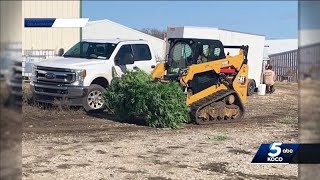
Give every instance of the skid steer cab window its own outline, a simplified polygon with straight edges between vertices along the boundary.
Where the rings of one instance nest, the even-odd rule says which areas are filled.
[[[208,62],[216,60],[225,58],[225,55],[223,50],[220,44],[219,44],[214,41],[211,41],[207,42],[203,42],[198,44],[198,53],[197,51],[198,56],[197,63],[201,63]]]
[[[171,65],[169,71],[170,74],[174,74],[178,73],[180,69],[183,69],[187,67],[189,63],[189,62],[192,58],[192,49],[190,45],[186,42],[178,42],[173,46],[169,55],[170,55],[170,60]]]
[[[84,42],[79,42],[67,51],[63,56],[68,58],[69,57],[81,58],[94,59],[102,59],[104,60],[109,59],[114,50],[117,45],[118,44],[110,43],[104,43]]]

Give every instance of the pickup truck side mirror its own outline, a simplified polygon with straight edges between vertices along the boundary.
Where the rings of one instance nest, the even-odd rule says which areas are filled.
[[[64,52],[64,50],[65,49],[61,48],[58,50],[58,54],[56,55],[60,56],[63,56]]]

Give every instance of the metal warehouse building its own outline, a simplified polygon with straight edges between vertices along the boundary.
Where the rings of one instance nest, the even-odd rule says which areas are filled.
[[[23,69],[22,73],[24,77],[28,79],[31,74],[32,68],[32,63],[39,61],[55,56],[60,48],[67,50],[81,39],[81,32],[80,28],[24,28],[23,26],[22,31],[22,47],[23,61],[22,63]],[[69,18],[81,18],[81,0],[73,0],[71,1],[22,1],[22,21],[22,25],[25,18]]]
[[[270,65],[272,65],[275,72],[277,76],[277,80],[280,81],[285,81],[283,80],[292,81],[297,81],[298,77],[298,65],[297,50],[291,50],[293,51],[289,51],[276,54],[269,55],[270,63]]]
[[[156,55],[157,60],[160,61],[164,59],[165,53],[165,47],[166,45],[164,40],[155,37],[128,27],[106,19],[102,19],[104,20],[91,21],[90,20],[82,30],[83,33],[82,36],[83,39],[114,39],[118,38],[123,39],[142,39],[147,41],[151,44],[154,51]]]
[[[280,81],[296,81],[298,78],[298,60],[297,55],[298,43],[298,39],[277,39],[273,40],[267,40],[266,42],[266,46],[265,50],[268,55],[268,59],[267,60],[268,64],[272,65],[275,72],[277,76],[277,80]]]
[[[285,80],[292,81],[297,81],[299,78],[310,77],[317,79],[320,79],[320,71],[319,73],[320,65],[320,30],[316,29],[311,29],[309,30],[303,30],[299,31],[299,47],[297,40],[278,40],[267,42],[270,47],[268,48],[269,52],[269,62],[273,67],[279,81]],[[280,53],[285,47],[287,51],[281,52]]]
[[[42,49],[56,50],[60,48],[68,49],[73,45],[80,40],[80,28],[23,28],[22,35],[22,46],[23,50],[44,50]],[[81,2],[78,0],[72,1],[22,1],[22,18],[81,18]]]

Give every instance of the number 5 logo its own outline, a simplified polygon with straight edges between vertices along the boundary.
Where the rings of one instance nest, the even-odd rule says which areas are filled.
[[[283,144],[281,143],[275,143],[271,144],[269,148],[270,152],[269,151],[268,156],[273,157],[274,157],[278,156],[281,152],[281,147],[279,147]]]

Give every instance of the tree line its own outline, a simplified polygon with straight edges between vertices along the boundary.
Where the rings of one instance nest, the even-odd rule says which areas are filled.
[[[164,40],[166,36],[166,31],[157,29],[155,28],[144,28],[140,29],[136,29],[139,31],[150,35],[156,37],[160,39],[163,39]]]

